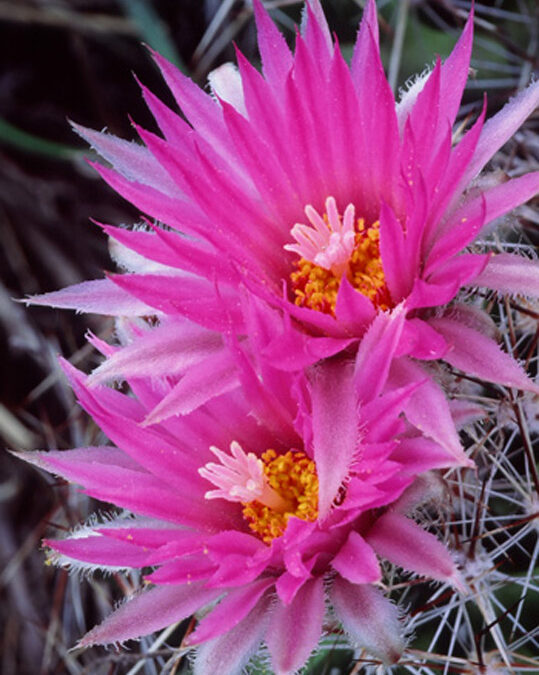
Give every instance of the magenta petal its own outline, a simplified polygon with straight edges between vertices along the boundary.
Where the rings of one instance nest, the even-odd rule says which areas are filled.
[[[276,675],[286,675],[296,672],[307,660],[317,645],[321,635],[323,618],[325,612],[323,579],[319,578],[307,582],[298,592],[292,603],[287,606],[278,602],[272,612],[266,636],[266,640],[271,656],[273,668]]]
[[[193,675],[214,675],[218,673],[241,673],[251,657],[256,651],[264,636],[269,615],[270,600],[263,598],[255,606],[243,621],[223,635],[200,646],[197,650],[194,663]]]
[[[372,548],[365,541],[361,535],[355,531],[351,531],[346,542],[339,552],[332,561],[332,567],[338,571],[342,577],[355,584],[365,584],[378,582],[381,578],[381,570],[376,556]]]
[[[195,581],[207,579],[215,568],[201,552],[197,554],[187,555],[178,560],[168,560],[155,571],[145,577],[145,581],[160,585],[170,585],[189,584]]]
[[[357,291],[344,275],[339,287],[335,309],[336,318],[342,326],[352,334],[358,335],[364,332],[367,327],[372,321],[376,314],[375,308],[369,298]]]
[[[337,576],[330,590],[330,597],[337,617],[341,622],[345,631],[351,636],[352,640],[382,660],[387,665],[397,662],[404,648],[402,634],[403,630],[398,617],[398,610],[378,589],[370,585],[355,585]]]
[[[26,304],[51,306],[60,308],[73,309],[84,312],[115,316],[139,316],[155,314],[155,310],[145,303],[119,287],[107,278],[97,280],[87,281],[67,287],[61,290],[43,294],[31,296],[24,300]]]
[[[407,295],[410,290],[414,273],[416,273],[416,251],[410,251],[410,247],[405,239],[403,228],[392,209],[383,201],[380,212],[380,252],[382,260],[385,279],[393,301],[398,303]]]
[[[211,282],[191,276],[178,276],[125,274],[110,276],[111,280],[119,287],[151,306],[167,314],[182,315],[195,322],[211,330],[221,331],[226,330],[232,325],[242,326],[242,318],[239,312],[239,304],[235,291],[228,286],[215,287]],[[150,310],[150,314],[156,311]]]
[[[243,620],[259,601],[268,588],[274,584],[274,580],[265,578],[252,583],[246,586],[230,592],[223,599],[198,625],[196,629],[187,639],[187,644],[195,645],[217,637],[230,630]]]
[[[433,535],[425,531],[411,520],[397,513],[389,512],[379,518],[366,536],[366,540],[380,556],[407,570],[441,581],[454,581],[456,577],[456,568],[446,547]]]
[[[355,393],[351,365],[345,361],[330,362],[326,361],[312,368],[310,377],[311,385],[314,458],[316,463],[319,482],[319,502],[318,509],[320,519],[324,519],[328,514],[333,501],[342,482],[347,476],[350,464],[357,450],[359,439],[357,415],[357,397]]]
[[[78,643],[78,647],[87,647],[98,644],[120,643],[130,639],[134,639],[154,632],[184,619],[205,605],[217,598],[222,591],[211,589],[206,589],[197,584],[187,586],[154,588],[144,592],[123,604],[99,625],[95,627],[84,636]]]
[[[539,296],[539,262],[516,255],[501,253],[491,257],[484,270],[473,282],[475,286],[484,286],[505,293],[525,295],[533,297]]]
[[[424,321],[418,318],[411,318],[405,322],[398,351],[395,355],[397,357],[407,355],[420,360],[432,360],[442,358],[446,352],[448,347],[445,339]]]
[[[515,359],[501,349],[495,341],[458,321],[448,318],[433,319],[428,321],[448,342],[450,349],[443,359],[453,366],[465,372],[485,380],[511,387],[535,392],[539,392],[539,387],[530,380]]]

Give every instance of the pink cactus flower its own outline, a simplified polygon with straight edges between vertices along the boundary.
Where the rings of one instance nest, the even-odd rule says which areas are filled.
[[[150,376],[153,350],[170,354],[169,364],[182,363],[203,399],[222,393],[209,375],[222,361],[215,334],[231,332],[239,336],[249,334],[249,316],[262,312],[260,301],[279,312],[266,336],[265,348],[277,366],[296,369],[356,346],[377,314],[404,304],[407,317],[400,340],[401,369],[425,378],[421,362],[442,359],[461,371],[502,385],[538,391],[516,362],[492,339],[486,314],[457,304],[459,290],[474,286],[533,296],[539,295],[539,265],[518,255],[469,252],[467,247],[496,219],[533,197],[539,189],[539,171],[503,182],[496,175],[482,172],[491,158],[539,103],[539,81],[517,94],[499,113],[485,122],[485,107],[473,125],[454,142],[453,128],[469,70],[474,17],[470,17],[451,55],[421,78],[396,103],[384,74],[379,51],[375,0],[368,0],[350,67],[332,38],[318,0],[306,4],[304,24],[293,54],[258,0],[253,0],[263,72],[259,73],[238,53],[238,69],[227,64],[210,76],[211,94],[205,93],[158,54],[153,55],[187,122],[142,86],[143,94],[165,138],[136,127],[144,146],[75,126],[112,167],[95,166],[111,186],[158,223],[135,231],[104,225],[127,272],[34,298],[32,302],[120,316],[153,314],[160,318],[160,332],[145,331],[131,351],[146,356]],[[128,359],[119,352],[93,379],[123,376]],[[177,326],[188,319],[201,327],[182,336]],[[169,402],[166,414],[183,411]],[[197,348],[199,338],[206,346],[206,354]]]
[[[123,605],[81,639],[80,646],[121,642],[145,635],[199,612],[199,623],[183,644],[198,647],[193,672],[203,675],[238,673],[263,641],[269,651],[275,673],[285,675],[301,667],[318,644],[324,627],[342,628],[348,636],[386,664],[397,661],[404,647],[403,633],[396,607],[383,595],[379,557],[429,579],[460,585],[460,576],[445,546],[406,515],[425,493],[416,476],[433,468],[469,465],[467,457],[421,435],[400,413],[422,383],[386,388],[389,370],[379,365],[390,360],[405,313],[380,314],[371,328],[380,347],[378,356],[364,340],[355,359],[326,360],[301,373],[288,373],[265,366],[257,369],[241,344],[235,343],[230,352],[242,381],[242,388],[217,396],[191,413],[145,427],[140,425],[166,385],[135,376],[129,383],[136,398],[104,386],[89,387],[85,376],[66,364],[65,369],[80,402],[116,446],[22,454],[23,459],[81,485],[87,494],[128,511],[100,525],[83,526],[66,539],[46,542],[55,563],[75,568],[112,570],[154,567],[146,577],[149,587]],[[365,367],[367,352],[375,363]]]

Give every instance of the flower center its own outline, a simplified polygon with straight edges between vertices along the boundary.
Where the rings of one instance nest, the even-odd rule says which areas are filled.
[[[230,444],[230,455],[214,447],[210,448],[221,463],[208,463],[198,471],[202,475],[219,489],[207,491],[205,495],[207,499],[219,498],[241,502],[243,506],[242,513],[250,528],[254,532],[267,544],[283,534],[290,517],[294,516],[303,520],[314,521],[318,515],[318,481],[315,464],[303,451],[290,450],[281,456],[271,449],[263,453],[260,459],[253,453],[245,453],[239,444],[235,441]]]
[[[385,280],[380,252],[379,221],[367,226],[363,218],[355,219],[355,207],[350,203],[346,208],[342,217],[338,213],[335,199],[329,196],[325,203],[326,211],[322,216],[310,205],[306,206],[305,213],[311,225],[297,224],[290,231],[297,243],[285,245],[285,249],[293,251],[301,257],[294,263],[295,270],[290,275],[291,287],[296,305],[320,311],[334,316],[336,303],[341,281],[344,275],[355,289],[370,299],[376,307],[385,310],[390,309],[393,305]]]

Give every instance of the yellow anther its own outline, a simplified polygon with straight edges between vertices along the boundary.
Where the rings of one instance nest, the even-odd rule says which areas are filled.
[[[367,227],[363,218],[356,221],[355,247],[350,256],[345,274],[352,286],[371,300],[376,307],[385,310],[390,309],[393,305],[385,280],[380,252],[380,243],[379,220]],[[331,271],[323,268],[301,257],[294,263],[296,270],[290,276],[295,305],[305,307],[334,316],[337,297],[341,278]]]
[[[318,515],[318,480],[314,461],[308,458],[304,452],[298,451],[289,451],[283,455],[279,455],[271,448],[262,455],[265,476],[268,483],[284,500],[290,504],[290,509],[283,512],[278,512],[256,501],[244,504],[243,515],[248,522],[250,529],[258,535],[264,542],[269,543],[275,538],[281,536],[285,531],[289,518],[294,516],[307,521],[315,521]]]

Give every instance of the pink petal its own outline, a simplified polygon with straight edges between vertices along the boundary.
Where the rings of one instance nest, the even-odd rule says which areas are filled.
[[[337,576],[330,590],[330,596],[337,617],[342,623],[344,630],[351,636],[352,640],[380,659],[387,665],[397,662],[404,648],[402,635],[403,631],[398,616],[398,610],[379,590],[370,585],[355,585]]]
[[[109,163],[128,180],[146,184],[172,195],[181,196],[181,192],[169,175],[146,148],[139,143],[126,141],[109,134],[92,130],[76,124],[72,124],[75,131],[84,139]]]
[[[451,414],[447,399],[443,391],[422,367],[406,358],[395,360],[392,367],[391,381],[395,386],[402,387],[404,383],[417,382],[422,382],[421,386],[414,392],[406,404],[404,409],[407,419],[424,434],[445,448],[450,455],[447,462],[452,465],[452,461],[457,460],[460,465],[469,465],[469,461],[464,454]]]
[[[373,304],[368,298],[353,288],[353,287],[344,275],[339,287],[335,309],[336,318],[342,326],[352,334],[357,335],[363,333],[367,327],[372,321],[376,314]]]
[[[239,327],[242,323],[237,297],[234,291],[228,287],[221,286],[217,289],[213,284],[205,280],[192,277],[172,277],[161,275],[111,275],[111,279],[117,286],[166,314],[182,315],[197,323],[201,324],[210,330],[226,330],[232,323]]]
[[[473,282],[475,286],[484,286],[505,293],[518,294],[533,297],[539,296],[539,264],[537,260],[532,260],[516,255],[502,253],[491,256],[485,269]]]
[[[327,55],[331,55],[333,51],[333,43],[330,31],[320,0],[308,0],[303,13],[302,32],[306,44],[311,52],[316,55],[316,58],[323,62]]]
[[[23,301],[27,304],[49,306],[61,308],[72,309],[84,312],[115,316],[140,316],[156,314],[155,310],[148,305],[117,286],[108,279],[100,279],[98,280],[87,281],[67,287],[61,290],[43,294],[31,296]]]
[[[465,372],[485,380],[511,387],[535,392],[539,392],[539,387],[532,382],[514,358],[502,350],[495,341],[458,321],[448,318],[433,319],[428,321],[447,341],[451,348],[443,358],[453,366]]]
[[[380,212],[380,252],[383,264],[384,275],[393,301],[398,303],[408,294],[411,288],[412,280],[416,272],[415,256],[411,256],[410,248],[406,242],[402,225],[395,215],[392,209],[383,201]]]
[[[88,381],[90,385],[105,382],[112,379],[135,377],[153,377],[181,373],[188,367],[203,360],[222,348],[221,338],[217,333],[209,332],[196,325],[185,322],[167,322],[145,333],[130,344],[117,351],[92,372]]]
[[[265,578],[233,591],[229,592],[211,613],[202,619],[195,630],[187,639],[187,645],[196,645],[215,638],[232,629],[239,624],[258,603],[268,588],[274,584],[274,578]]]
[[[253,0],[253,4],[257,28],[258,38],[258,44],[265,78],[273,85],[282,85],[292,66],[292,56],[285,40],[282,35],[277,29],[275,25],[264,8],[260,0]]]
[[[539,81],[531,83],[527,88],[520,92],[511,100],[493,117],[486,122],[473,158],[461,182],[463,187],[478,175],[481,170],[490,159],[510,138],[539,104]]]
[[[400,305],[389,314],[385,313],[379,313],[360,343],[355,362],[355,382],[360,401],[368,401],[374,399],[384,388],[392,359],[397,349],[405,319],[405,311]]]
[[[352,530],[349,535],[347,541],[334,558],[331,563],[332,567],[339,572],[341,576],[354,584],[362,584],[375,583],[381,580],[381,570],[376,556],[372,548],[368,545],[360,534]]]
[[[239,386],[238,376],[235,363],[231,360],[230,355],[227,351],[223,350],[208,357],[190,368],[187,372],[158,405],[149,412],[143,423],[144,426],[155,424],[173,415],[186,415],[212,398],[228,392]]]
[[[212,675],[216,673],[240,673],[257,650],[264,636],[269,616],[270,599],[263,598],[255,606],[243,621],[223,635],[200,646],[197,650],[194,662],[193,675]]]
[[[441,236],[433,247],[428,260],[429,266],[440,260],[444,260],[460,251],[477,237],[484,226],[534,197],[539,190],[539,170],[513,179],[482,192],[477,197],[473,198],[451,215],[450,219],[444,225],[442,230],[446,233]]]
[[[160,585],[169,585],[190,584],[196,581],[207,579],[215,569],[215,565],[209,562],[207,558],[203,553],[200,552],[185,556],[178,560],[165,560],[163,564],[155,571],[145,577],[145,581]],[[154,558],[159,558],[158,553]]]
[[[400,462],[408,474],[416,475],[433,469],[446,468],[452,466],[471,466],[461,450],[457,459],[453,453],[449,454],[440,444],[422,436],[411,438],[401,438],[398,445],[391,455],[392,460]]]
[[[362,155],[364,168],[357,178],[357,183],[361,190],[360,203],[364,204],[364,214],[367,220],[375,220],[378,216],[380,202],[384,201],[393,206],[395,185],[400,144],[394,97],[385,76],[379,53],[375,3],[371,1],[364,14],[352,59],[351,70],[359,101],[376,101],[376,115],[369,111],[359,114],[357,122],[362,136]]]
[[[376,520],[375,524],[365,536],[366,540],[380,556],[407,570],[441,581],[455,581],[457,574],[455,566],[447,549],[435,536],[427,532],[408,518],[397,513],[388,512]]]
[[[222,592],[214,589],[206,589],[197,584],[193,584],[188,586],[155,588],[144,592],[123,604],[99,625],[95,627],[80,640],[77,646],[82,647],[87,647],[98,644],[120,643],[130,639],[135,639],[149,634],[187,618],[194,612],[215,599]]]
[[[325,611],[323,579],[319,578],[307,582],[298,592],[291,604],[287,606],[277,602],[272,612],[266,636],[266,642],[270,651],[273,669],[277,675],[287,675],[296,671],[304,665],[311,653],[316,647],[320,638]]]
[[[141,568],[148,565],[149,553],[147,549],[134,545],[130,542],[118,541],[102,536],[90,536],[88,537],[76,537],[71,539],[57,540],[44,540],[43,544],[51,548],[56,552],[68,558],[94,564],[108,569]]]
[[[324,519],[328,514],[339,487],[348,474],[349,467],[358,447],[359,437],[357,414],[357,402],[351,368],[349,362],[327,361],[311,369],[312,422],[314,454],[319,482],[319,502],[318,509],[320,519]]]
[[[414,358],[422,360],[435,360],[443,357],[447,350],[447,344],[440,334],[438,333],[424,321],[418,318],[406,319],[400,342],[399,349],[395,356],[408,355]]]

